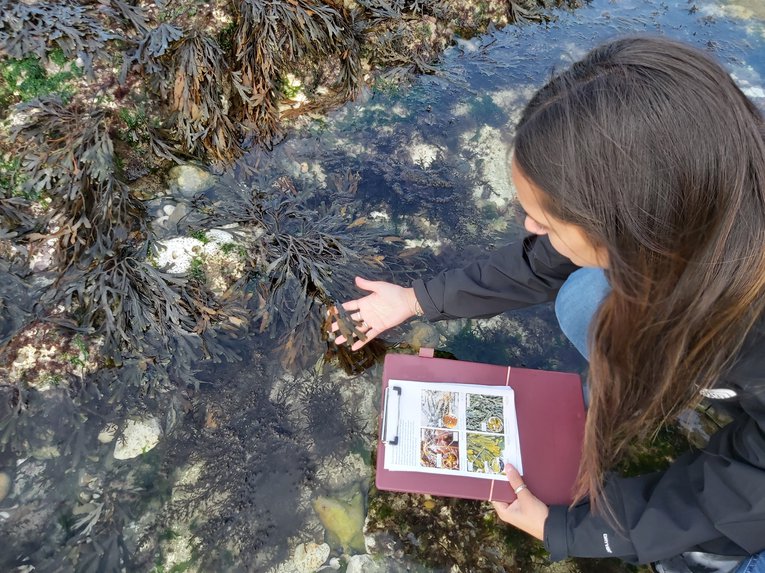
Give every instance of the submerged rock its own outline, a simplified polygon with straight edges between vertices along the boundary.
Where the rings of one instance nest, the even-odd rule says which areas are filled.
[[[177,237],[156,242],[155,261],[157,267],[171,273],[175,274],[186,273],[191,269],[193,260],[201,255],[203,251],[204,243],[196,238],[188,237]]]
[[[4,500],[10,492],[11,488],[11,479],[9,475],[4,472],[0,472],[0,501]]]
[[[351,486],[354,482],[358,482],[366,478],[369,474],[371,470],[370,465],[357,453],[351,453],[338,462],[333,458],[326,458],[321,461],[318,467],[316,476],[318,481],[327,489],[337,491]]]
[[[358,492],[348,501],[321,496],[313,501],[313,507],[327,532],[330,543],[340,545],[346,553],[355,552],[365,552],[363,529],[365,517],[364,502],[361,492]]]
[[[193,165],[178,165],[169,170],[168,176],[172,192],[177,192],[186,197],[191,197],[211,187],[215,181],[215,177],[206,171]]]
[[[318,571],[326,569],[326,567],[322,567],[329,557],[331,549],[327,543],[318,544],[313,542],[301,543],[295,547],[292,558],[270,570],[269,573],[314,573]]]
[[[296,570],[300,573],[313,573],[319,569],[325,562],[329,556],[330,552],[330,546],[326,543],[318,544],[310,542],[308,543],[302,543],[296,547],[293,559],[293,563]]]
[[[161,434],[160,422],[157,418],[152,417],[141,420],[131,419],[127,421],[123,432],[115,446],[114,454],[114,458],[122,460],[134,458],[153,449],[159,441]]]
[[[350,558],[347,565],[346,573],[383,573],[386,569],[383,564],[381,564],[372,559],[371,555],[363,554],[355,555]]]

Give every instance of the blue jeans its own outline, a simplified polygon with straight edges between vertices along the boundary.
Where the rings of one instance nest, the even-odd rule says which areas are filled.
[[[589,327],[593,317],[601,302],[610,291],[610,287],[602,270],[590,268],[582,268],[571,274],[558,293],[555,303],[555,312],[562,330],[565,335],[584,357],[588,359],[588,335]],[[765,550],[743,560],[734,573],[765,573]]]
[[[765,551],[762,551],[747,558],[742,561],[734,573],[765,573]]]

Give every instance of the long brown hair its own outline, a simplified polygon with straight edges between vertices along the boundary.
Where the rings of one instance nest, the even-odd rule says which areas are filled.
[[[593,243],[606,249],[609,262],[607,273],[612,289],[596,313],[590,333],[590,402],[576,500],[589,496],[594,509],[609,509],[603,495],[604,476],[632,441],[648,437],[672,416],[700,400],[699,390],[711,386],[731,365],[746,336],[765,307],[765,151],[763,117],[720,65],[703,53],[676,41],[649,37],[619,39],[595,49],[569,69],[553,77],[534,97],[524,111],[514,142],[516,163],[541,192],[543,207],[556,218],[580,226]]]

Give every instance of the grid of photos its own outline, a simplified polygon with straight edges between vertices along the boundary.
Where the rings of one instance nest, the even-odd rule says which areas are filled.
[[[459,425],[458,393],[438,391],[422,390],[421,395],[421,423],[423,427],[421,431],[421,448],[420,463],[424,467],[453,470],[460,470],[459,432],[453,429]]]
[[[466,398],[466,436],[467,472],[493,474],[502,474],[504,470],[503,456],[505,449],[505,443],[503,413],[503,397],[499,396],[467,393]]]

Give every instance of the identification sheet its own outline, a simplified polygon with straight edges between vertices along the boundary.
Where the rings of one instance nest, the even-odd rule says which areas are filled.
[[[390,379],[385,399],[382,441],[386,444],[385,469],[495,479],[504,474],[504,463],[509,461],[523,474],[519,437],[513,391],[511,387],[452,383],[433,383]]]

